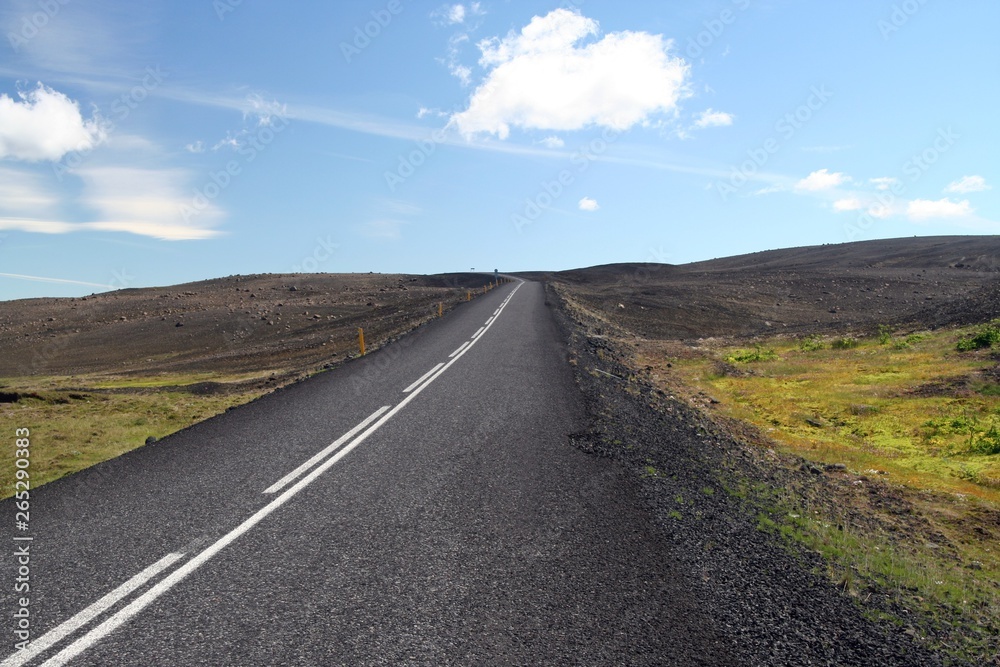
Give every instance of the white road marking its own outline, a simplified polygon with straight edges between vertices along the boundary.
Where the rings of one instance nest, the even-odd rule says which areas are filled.
[[[490,317],[485,323],[487,326],[494,320],[495,316],[494,317]]]
[[[316,464],[368,425],[392,406],[383,406],[346,433],[271,486],[262,493],[269,494],[275,493]]]
[[[429,371],[423,375],[417,380],[403,390],[403,393],[408,393],[414,389],[418,386],[428,377],[438,370],[439,368],[445,364],[442,361]]]
[[[467,352],[478,340],[466,344],[456,356],[398,404],[338,452],[321,464],[306,476],[202,552],[185,563],[137,598],[78,639],[44,663],[41,667],[60,667],[68,662],[123,625],[192,573],[227,546],[244,534],[332,467],[396,414]],[[518,285],[500,308],[501,311],[520,286]]]
[[[27,649],[19,651],[0,663],[0,667],[17,667],[26,663],[85,625],[174,563],[185,556],[181,553],[171,553],[133,577],[83,610],[38,638],[31,641]]]
[[[486,327],[482,327],[470,338],[475,339],[485,331]]]
[[[449,359],[450,358],[454,357],[463,351],[466,347],[470,345],[470,341],[465,341],[461,346],[449,355]]]

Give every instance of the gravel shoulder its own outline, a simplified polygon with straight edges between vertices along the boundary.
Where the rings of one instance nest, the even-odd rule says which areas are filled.
[[[823,575],[823,563],[818,554],[787,549],[773,534],[760,530],[752,509],[733,491],[740,480],[756,480],[777,491],[785,484],[763,453],[752,448],[701,412],[637,377],[622,351],[603,335],[608,323],[571,308],[550,285],[547,298],[563,328],[576,378],[592,422],[587,430],[573,435],[575,445],[596,456],[612,458],[639,479],[643,497],[668,535],[663,559],[689,570],[698,589],[692,595],[710,602],[718,628],[730,640],[740,665],[956,665],[915,641],[912,633],[887,621],[871,621],[862,608]]]

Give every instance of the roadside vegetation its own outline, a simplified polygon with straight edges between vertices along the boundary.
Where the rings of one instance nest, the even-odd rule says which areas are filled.
[[[144,445],[150,437],[157,439],[252,400],[275,388],[262,377],[249,374],[228,376],[212,373],[182,374],[167,373],[140,377],[89,376],[0,379],[0,422],[10,427],[5,431],[12,433],[14,428],[27,427],[31,432],[31,484],[36,487]],[[0,462],[8,471],[13,469],[14,447],[5,447]],[[5,476],[0,498],[10,497],[14,491],[14,476]]]
[[[774,533],[794,549],[804,548],[822,554],[830,578],[865,605],[868,614],[882,617],[952,655],[981,665],[1000,658],[1000,383],[1000,321],[975,327],[927,332],[896,332],[882,325],[873,335],[858,337],[809,336],[800,338],[776,337],[738,348],[717,339],[682,352],[676,343],[651,342],[641,345],[636,362],[649,368],[660,383],[732,423],[751,424],[757,441],[787,463],[798,461],[804,483],[777,484],[745,479],[728,480],[727,489],[756,515],[759,529]]]

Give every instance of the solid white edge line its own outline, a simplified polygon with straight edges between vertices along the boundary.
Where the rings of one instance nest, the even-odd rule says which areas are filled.
[[[490,317],[484,324],[484,325],[488,325],[494,320],[495,316],[494,317]]]
[[[95,602],[40,637],[31,641],[27,649],[17,652],[0,663],[0,667],[19,667],[56,644],[66,637],[85,625],[174,563],[184,557],[184,553],[171,553],[145,569]]]
[[[463,351],[463,349],[470,345],[470,341],[465,341],[462,345],[449,355],[449,358],[455,357],[457,355],[461,352]]]
[[[433,368],[423,375],[417,380],[403,390],[403,393],[408,393],[414,389],[418,386],[428,377],[445,364],[442,361]]]
[[[480,327],[476,332],[471,338],[475,339],[476,338],[485,331],[486,327]]]
[[[383,406],[332,443],[265,490],[263,494],[270,494],[275,493],[316,464],[364,428],[392,406]]]
[[[350,452],[412,400],[468,351],[477,341],[473,341],[458,355],[361,434],[305,477],[202,552],[184,564],[147,591],[44,663],[42,667],[60,667],[124,624],[218,553],[315,480]],[[511,295],[519,289],[520,284]]]

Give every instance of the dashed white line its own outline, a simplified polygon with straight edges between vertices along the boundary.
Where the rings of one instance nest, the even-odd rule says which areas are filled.
[[[485,323],[486,327],[487,326],[495,319],[495,315],[494,317],[490,317]]]
[[[471,338],[475,339],[479,336],[485,331],[486,327],[484,326],[485,327],[481,327],[477,330],[475,334],[473,334]]]
[[[445,363],[441,362],[433,368],[423,375],[417,380],[403,390],[403,393],[408,393],[414,389],[422,383],[426,379],[440,368]]]
[[[462,345],[449,355],[449,359],[450,358],[454,357],[460,353],[468,346],[469,346],[471,341],[465,341]]]
[[[68,662],[123,625],[166,592],[179,583],[227,546],[244,534],[337,463],[403,408],[469,350],[479,339],[465,342],[453,355],[454,358],[438,370],[426,381],[349,443],[303,478],[231,531],[124,607],[45,662],[42,667],[60,667]],[[167,561],[174,562],[182,554],[171,554],[160,561],[155,567]],[[386,406],[365,420],[367,422],[384,412]],[[506,299],[499,310],[503,309],[520,285]],[[133,582],[134,578],[115,591],[119,591]],[[16,654],[7,659],[12,660],[20,655]],[[147,568],[141,575],[149,572],[151,568]],[[91,607],[101,604],[103,599]]]
[[[31,641],[27,649],[19,651],[0,663],[0,667],[19,667],[45,651],[101,614],[125,597],[132,593],[185,555],[181,553],[171,553],[150,566],[72,617],[38,638]]]
[[[263,492],[265,494],[275,493],[334,451],[390,408],[392,406],[383,406],[328,446],[309,459]]]

